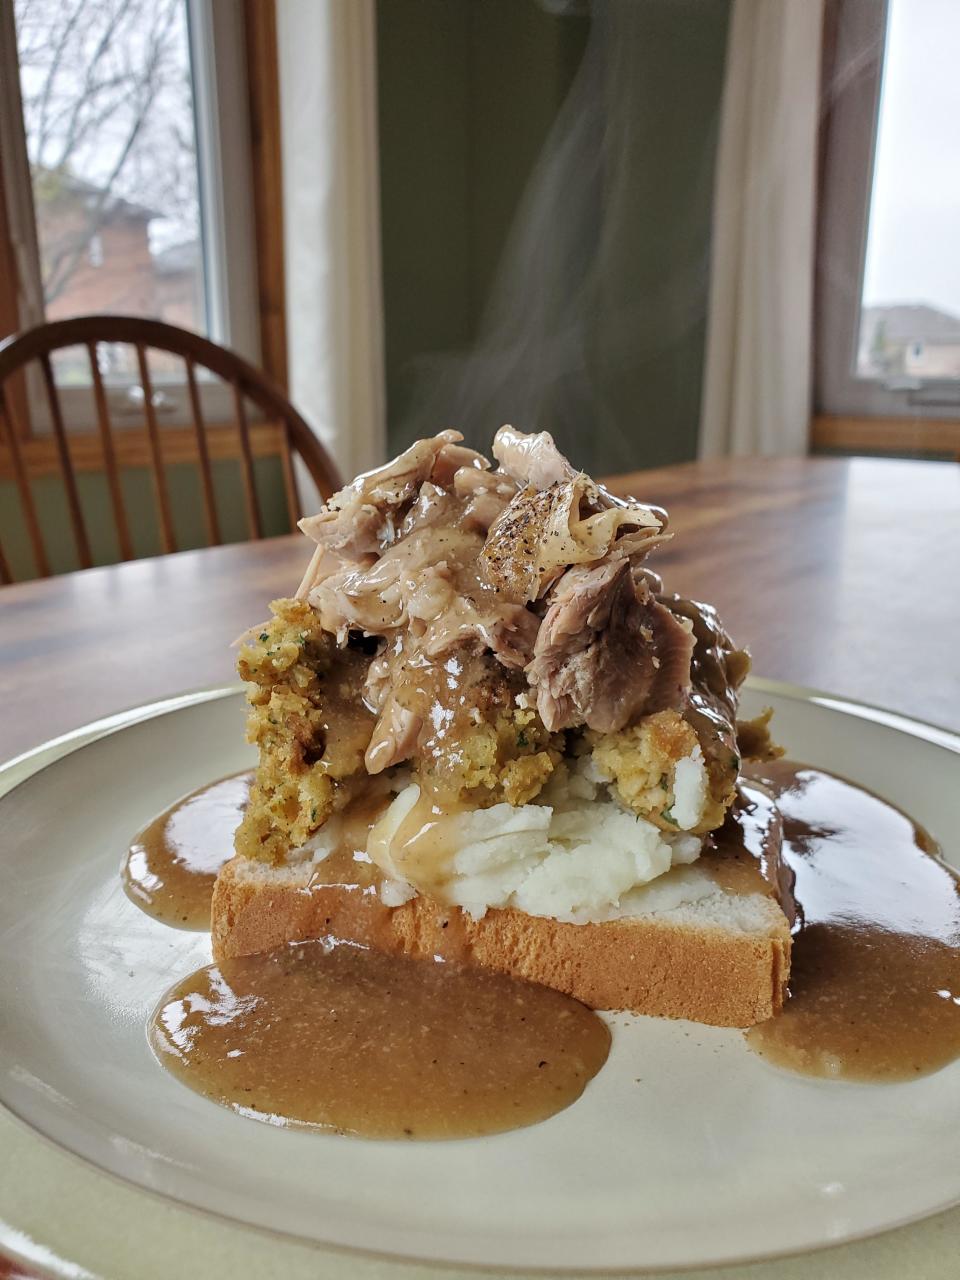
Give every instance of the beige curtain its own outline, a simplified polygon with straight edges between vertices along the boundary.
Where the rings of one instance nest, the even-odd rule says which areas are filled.
[[[291,397],[333,455],[347,479],[383,460],[385,453],[385,423],[376,95],[376,41],[374,0],[281,0],[277,7],[283,182],[288,359]]]
[[[823,0],[733,0],[715,182],[710,303],[700,436],[700,456],[800,454],[807,451],[811,399],[812,327],[817,139]]]

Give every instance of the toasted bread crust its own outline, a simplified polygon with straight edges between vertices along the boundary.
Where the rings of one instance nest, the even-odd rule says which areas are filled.
[[[258,880],[246,874],[245,859],[235,857],[223,867],[215,885],[212,912],[212,946],[216,961],[260,952],[291,942],[330,935],[390,952],[459,960],[551,986],[597,1009],[627,1009],[636,1013],[691,1020],[712,1025],[745,1027],[770,1018],[782,1008],[790,959],[790,929],[784,916],[765,935],[730,932],[718,927],[693,926],[654,916],[579,925],[528,915],[512,909],[491,910],[480,920],[423,896],[391,910],[383,906],[376,894],[338,886],[304,887],[302,880]]]

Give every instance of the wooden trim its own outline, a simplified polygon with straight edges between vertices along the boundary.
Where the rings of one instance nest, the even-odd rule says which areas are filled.
[[[112,442],[116,463],[119,468],[150,468],[151,452],[147,430],[138,428],[123,428],[114,432]],[[59,474],[59,463],[55,439],[51,436],[35,438],[21,442],[18,450],[26,473],[33,477]],[[161,453],[166,466],[186,463],[197,464],[200,459],[194,428],[164,428],[159,432]],[[104,472],[105,462],[101,439],[95,435],[68,436],[73,469],[78,473]],[[236,426],[232,425],[206,427],[204,438],[211,461],[241,459],[241,449]],[[253,458],[281,456],[283,428],[279,423],[249,424],[250,452]],[[8,445],[0,442],[0,480],[15,479],[14,462]]]
[[[7,190],[3,150],[0,146],[0,339],[14,333],[20,328],[19,272],[8,211]],[[14,420],[25,436],[30,436],[31,422],[25,376],[21,371],[7,381],[6,394]]]
[[[813,418],[811,433],[811,443],[814,448],[869,449],[926,453],[942,456],[951,454],[960,460],[960,420],[911,417],[905,418],[855,417],[820,415]]]
[[[18,275],[16,257],[9,220],[2,149],[0,151],[0,336],[6,336],[17,331],[20,327],[18,291]]]
[[[244,21],[248,80],[251,157],[257,268],[258,300],[263,369],[286,391],[288,379],[285,305],[281,129],[275,0],[244,0]]]
[[[43,298],[39,245],[19,75],[16,25],[13,2],[0,3],[0,46],[4,51],[0,68],[0,338],[16,332],[25,325],[43,320]],[[30,398],[35,392],[23,370],[5,383],[7,401],[21,438],[29,438],[33,429]]]
[[[873,179],[888,6],[885,0],[832,0],[825,11],[821,95],[821,145],[816,234],[814,320],[814,400],[834,416],[892,416],[904,413],[906,406],[896,406],[879,382],[854,377],[868,218]]]

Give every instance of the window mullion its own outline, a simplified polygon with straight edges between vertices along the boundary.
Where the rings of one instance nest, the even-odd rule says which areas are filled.
[[[205,286],[210,337],[226,344],[257,364],[260,359],[256,283],[253,256],[254,231],[249,193],[252,181],[249,148],[249,130],[242,6],[238,5],[216,6],[209,0],[188,0],[188,17],[197,138],[202,241],[204,246]]]

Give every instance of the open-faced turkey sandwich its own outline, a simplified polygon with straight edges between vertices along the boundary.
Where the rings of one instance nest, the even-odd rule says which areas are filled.
[[[740,788],[741,756],[772,753],[764,719],[737,725],[738,690],[750,666],[711,608],[667,593],[647,559],[668,537],[666,512],[613,494],[568,464],[547,433],[529,436],[504,426],[492,442],[496,467],[450,430],[414,444],[390,464],[356,479],[300,525],[316,547],[298,592],[271,605],[273,617],[244,637],[238,668],[249,685],[249,739],[259,747],[259,763],[233,858],[220,872],[213,903],[213,948],[217,959],[267,950],[286,942],[331,935],[388,951],[461,960],[553,986],[591,1005],[744,1027],[779,1010],[789,970],[791,907],[780,864],[777,813],[759,790]]]

